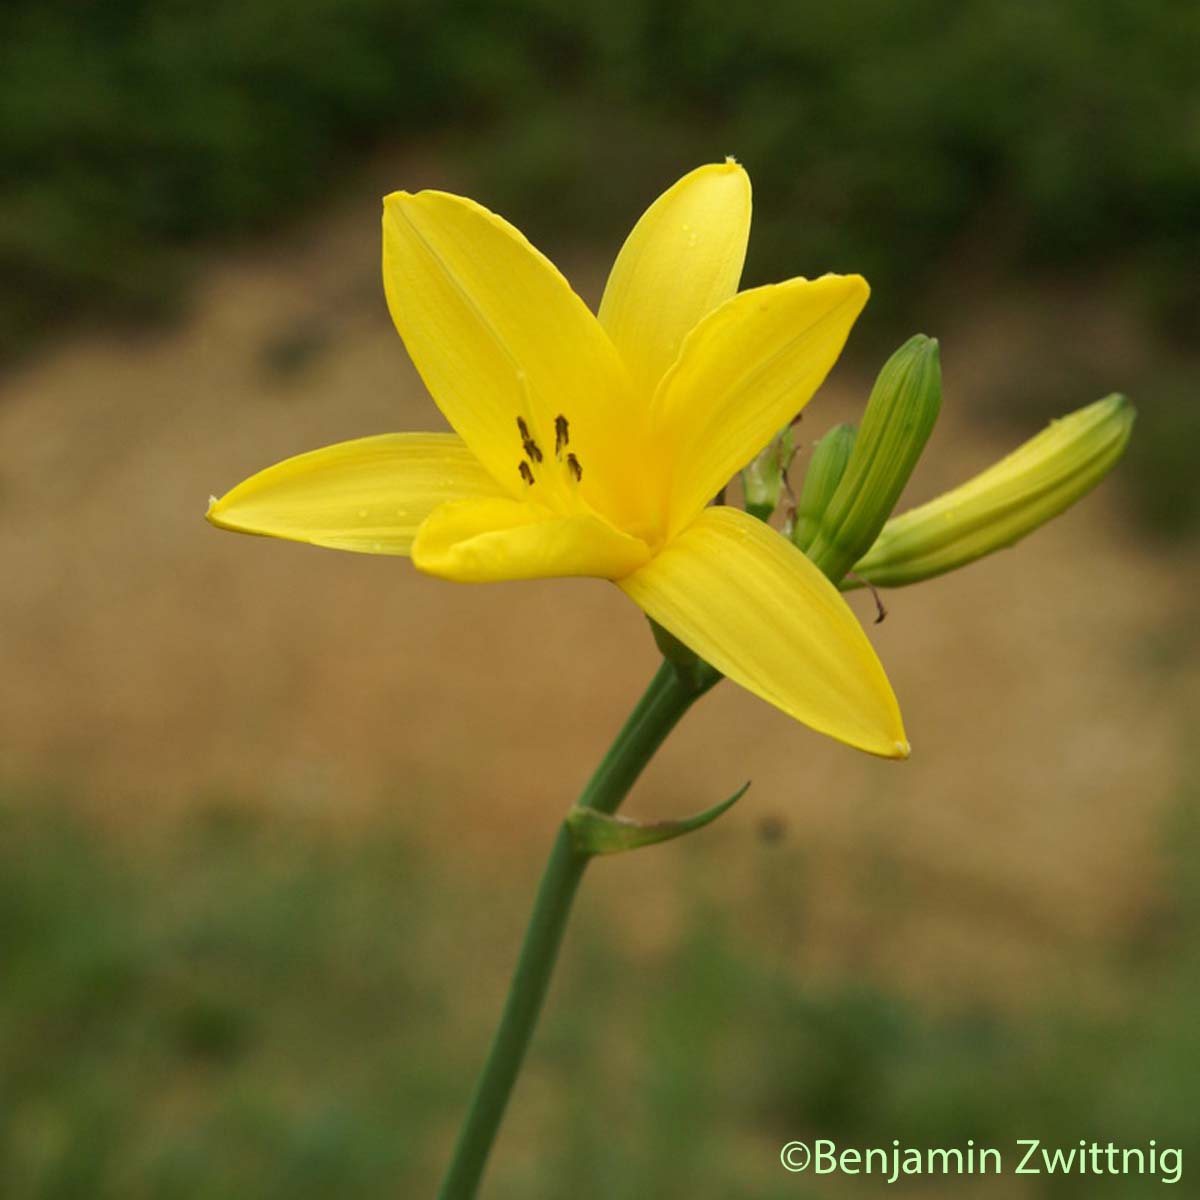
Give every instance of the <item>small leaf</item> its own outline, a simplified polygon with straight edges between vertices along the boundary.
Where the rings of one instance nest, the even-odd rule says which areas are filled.
[[[653,821],[641,821],[623,816],[606,814],[591,808],[576,805],[568,812],[567,821],[576,850],[587,855],[597,855],[618,853],[669,840],[700,829],[709,824],[733,806],[745,793],[750,785],[748,781],[730,798],[691,817]]]

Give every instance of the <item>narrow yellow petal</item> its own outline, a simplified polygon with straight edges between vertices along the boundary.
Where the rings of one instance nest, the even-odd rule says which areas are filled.
[[[463,498],[499,496],[505,494],[455,434],[400,433],[376,436],[340,443],[287,459],[248,478],[220,499],[213,499],[206,516],[213,525],[230,530],[367,553],[407,555],[420,524],[442,503]]]
[[[903,759],[910,753],[896,699],[872,646],[841,595],[801,552],[768,526],[738,509],[720,507],[707,509],[650,562],[618,584],[649,615],[725,675],[813,729],[875,755]]]
[[[504,499],[453,501],[436,510],[421,527],[412,550],[414,565],[421,571],[454,581],[475,583],[566,576],[622,577],[645,562],[649,553],[644,543],[621,532],[599,517],[588,513],[562,516],[543,506]]]
[[[385,198],[383,225],[384,284],[391,315],[422,378],[447,419],[493,476],[517,497],[555,504],[569,493],[564,457],[556,457],[559,415],[567,420],[569,450],[581,465],[580,491],[587,501],[609,513],[618,506],[610,493],[624,487],[620,466],[625,445],[638,442],[642,414],[634,410],[627,373],[605,331],[555,267],[513,227],[472,200],[428,190],[415,195],[399,192]],[[520,471],[526,457],[542,463],[538,495],[527,497]]]
[[[813,281],[798,279],[741,292],[712,313],[686,338],[680,356],[661,383],[654,401],[655,444],[674,461],[669,504],[669,534],[681,530],[739,469],[743,468],[806,404],[834,364],[870,292],[861,276],[827,275]]]
[[[749,177],[738,164],[730,162],[702,166],[683,177],[656,200],[636,224],[615,261],[599,310],[600,320],[619,351],[639,393],[648,399],[678,354],[685,336],[702,318],[736,293],[744,262],[751,220],[751,190]]]

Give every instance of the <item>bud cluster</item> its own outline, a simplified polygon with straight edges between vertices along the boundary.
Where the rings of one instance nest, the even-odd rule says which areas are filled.
[[[1120,459],[1131,434],[1136,411],[1123,396],[1114,394],[1063,417],[999,462],[957,488],[897,517],[891,514],[931,434],[942,404],[938,341],[918,334],[898,349],[884,365],[872,389],[859,429],[839,424],[813,445],[798,499],[785,518],[784,532],[832,581],[847,590],[859,586],[900,587],[946,573],[1013,544],[1064,511],[1097,485]],[[748,511],[768,521],[777,506],[794,450],[791,426],[742,473]]]

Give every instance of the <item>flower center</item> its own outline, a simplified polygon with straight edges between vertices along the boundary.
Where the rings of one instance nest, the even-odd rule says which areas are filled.
[[[582,466],[576,454],[568,449],[570,442],[570,426],[566,415],[560,414],[555,417],[554,426],[555,440],[554,461],[546,466],[548,478],[544,476],[540,482],[551,484],[562,481],[577,484],[582,481]],[[516,423],[523,455],[518,465],[518,473],[527,485],[532,486],[539,481],[538,475],[545,461],[545,456],[523,416],[516,416]]]

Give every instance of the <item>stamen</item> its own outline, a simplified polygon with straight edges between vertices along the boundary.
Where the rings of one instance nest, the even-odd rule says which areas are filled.
[[[536,442],[532,438],[528,427],[524,419],[518,415],[516,421],[524,452],[528,459],[534,463],[541,463],[543,459],[543,454]]]
[[[574,453],[569,453],[566,460],[569,471],[573,476],[576,482],[580,482],[582,478],[582,469],[578,459]]]
[[[798,502],[796,494],[790,481],[789,474],[790,463],[781,467],[781,481],[787,498],[792,508],[795,509]]]
[[[519,472],[521,477],[527,484],[531,486],[536,482],[530,465],[527,461],[522,460],[519,465]]]
[[[851,570],[846,577],[860,582],[870,591],[876,606],[877,614],[874,624],[878,625],[884,621],[888,614],[879,591],[868,579]]]
[[[884,604],[879,591],[874,585],[867,581],[867,585],[872,595],[876,605],[877,611],[877,615],[874,624],[878,625],[884,621],[888,614],[888,611]]]
[[[561,459],[563,449],[565,449],[569,442],[569,428],[567,419],[561,414],[555,417],[555,433],[556,439],[555,450],[556,458]]]

